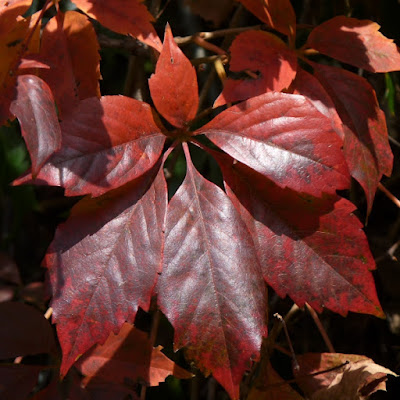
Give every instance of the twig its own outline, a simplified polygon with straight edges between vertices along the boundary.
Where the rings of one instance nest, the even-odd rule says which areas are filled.
[[[398,208],[400,208],[400,200],[396,197],[387,189],[380,183],[379,182],[378,187]]]
[[[293,364],[293,369],[295,370],[299,370],[299,365],[293,348],[285,321],[281,315],[277,313],[276,312],[273,316],[278,319],[281,323],[283,327],[285,334],[289,347],[292,356]]]
[[[180,45],[188,44],[194,42],[196,37],[199,37],[205,40],[207,40],[222,37],[233,34],[244,32],[250,30],[259,30],[266,27],[265,25],[253,25],[255,26],[241,27],[235,27],[224,29],[218,30],[211,32],[199,32],[189,36],[180,37],[178,36],[174,38],[176,43]]]
[[[333,346],[328,336],[326,331],[323,326],[317,314],[313,308],[307,303],[306,302],[306,307],[310,313],[326,345],[330,353],[335,353],[334,347]]]

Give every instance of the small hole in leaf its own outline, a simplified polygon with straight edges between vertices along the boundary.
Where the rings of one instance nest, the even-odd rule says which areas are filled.
[[[174,59],[172,56],[170,59],[171,64],[174,64]]]

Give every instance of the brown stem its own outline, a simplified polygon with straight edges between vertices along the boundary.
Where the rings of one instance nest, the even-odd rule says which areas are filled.
[[[396,197],[387,189],[380,183],[379,182],[378,187],[398,208],[400,208],[400,200]]]
[[[328,349],[330,353],[335,353],[334,347],[333,346],[328,336],[326,331],[323,326],[317,314],[313,308],[307,303],[306,302],[306,306],[312,317]]]
[[[265,25],[253,25],[255,26],[241,27],[233,27],[225,29],[218,30],[211,32],[199,32],[189,36],[180,37],[178,36],[174,38],[176,43],[180,45],[188,44],[194,42],[196,37],[199,37],[205,40],[207,40],[226,36],[243,32],[250,30],[259,30],[266,27]]]

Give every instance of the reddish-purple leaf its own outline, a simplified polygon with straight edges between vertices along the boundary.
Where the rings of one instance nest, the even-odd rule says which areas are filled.
[[[154,165],[160,156],[166,137],[160,133],[160,129],[154,120],[151,107],[147,104],[133,99],[121,96],[105,96],[100,99],[94,98],[83,100],[75,110],[75,115],[61,123],[63,139],[62,147],[41,170],[34,183],[65,187],[65,194],[71,196],[91,193],[94,196],[98,196],[112,189],[120,186],[142,175]],[[30,183],[28,175],[14,182],[15,184],[24,183]]]
[[[0,343],[2,344],[0,348],[0,359],[12,358],[42,353],[56,353],[56,344],[54,338],[53,330],[49,322],[45,318],[42,313],[32,307],[22,303],[14,302],[4,302],[0,304],[0,320],[4,322],[0,327]],[[33,333],[27,336],[27,331]]]
[[[114,0],[111,2],[108,0],[73,0],[77,7],[109,29],[125,35],[129,34],[159,51],[162,51],[162,44],[155,30],[151,23],[154,19],[141,0]]]
[[[156,178],[151,184],[151,178],[155,176],[153,171],[126,185],[97,198],[84,198],[72,210],[71,216],[66,223],[60,226],[46,256],[45,263],[48,268],[53,295],[52,306],[54,310],[53,318],[57,325],[58,336],[63,352],[61,374],[65,374],[78,356],[95,344],[104,342],[111,332],[118,333],[124,321],[133,322],[139,306],[148,311],[151,296],[161,264],[164,222],[167,202],[167,189],[161,168]]]
[[[199,100],[198,95],[198,89],[196,73],[190,62],[175,43],[170,27],[166,26],[163,49],[157,62],[155,74],[153,74],[149,81],[149,85],[152,99],[157,109],[163,117],[167,119],[172,125],[181,128],[194,118],[196,114]]]
[[[278,31],[289,36],[294,37],[296,28],[296,17],[293,9],[290,0],[237,0],[262,21]]]
[[[325,307],[344,316],[349,311],[367,313],[382,317],[383,313],[378,300],[372,275],[370,271],[376,267],[360,222],[351,212],[356,208],[346,200],[335,196],[318,199],[286,189],[282,189],[270,181],[240,163],[229,163],[225,160],[221,164],[228,193],[247,225],[255,244],[265,280],[282,297],[288,295],[301,307],[307,302],[319,312]]]
[[[287,187],[316,196],[326,193],[334,193],[336,189],[343,189],[349,186],[349,178],[346,164],[341,151],[342,141],[334,131],[330,120],[323,115],[303,96],[280,93],[269,93],[250,99],[224,111],[195,133],[204,134],[219,147],[236,159],[246,164],[275,182],[282,187]]]
[[[299,67],[295,79],[290,88],[294,94],[299,94],[305,96],[313,104],[316,109],[331,120],[333,128],[342,140],[344,139],[344,134],[341,120],[336,110],[333,102],[324,88],[318,80],[312,75]]]
[[[364,78],[345,70],[335,67],[313,64],[315,75],[322,84],[332,99],[344,126],[344,154],[351,174],[360,184],[363,188],[367,198],[368,214],[371,210],[373,201],[378,184],[383,174],[389,176],[392,169],[393,157],[388,140],[388,136],[384,112],[380,110],[376,95],[372,87]]]
[[[158,287],[158,299],[161,309],[175,328],[175,349],[185,347],[189,357],[195,360],[202,370],[211,371],[213,375],[225,388],[233,399],[239,398],[239,383],[251,357],[258,358],[262,336],[266,334],[264,315],[266,308],[265,289],[260,269],[252,241],[247,230],[234,206],[222,190],[202,177],[193,166],[186,147],[187,165],[187,173],[183,183],[170,202],[167,215],[163,271],[160,277]]]
[[[379,32],[380,26],[376,23],[369,20],[360,20],[343,16],[337,16],[316,27],[310,34],[306,44],[324,54],[344,62],[372,72],[387,72],[400,70],[400,52],[393,40],[387,38]]]
[[[276,36],[267,32],[257,31],[247,31],[237,36],[230,48],[231,57],[230,66],[230,70],[234,72],[249,70],[258,75],[257,79],[252,79],[236,80],[228,78],[224,83],[224,88],[222,93],[217,99],[214,104],[215,107],[234,101],[243,100],[271,91],[280,91],[288,87],[296,76],[297,60],[297,56],[295,52],[287,47],[285,43]]]
[[[32,75],[22,75],[17,78],[17,93],[16,98],[11,105],[10,110],[18,119],[21,127],[21,131],[24,138],[32,160],[32,175],[36,176],[43,165],[53,153],[59,149],[61,145],[61,131],[56,112],[55,105],[51,90],[45,82],[36,76]]]
[[[63,119],[73,112],[79,101],[89,97],[100,96],[99,83],[100,76],[99,63],[100,57],[98,51],[99,47],[94,29],[86,16],[77,12],[68,12],[65,14],[59,13],[46,24],[42,36],[40,57],[42,61],[50,65],[50,69],[41,71],[41,75],[51,88],[55,97],[61,118]]]

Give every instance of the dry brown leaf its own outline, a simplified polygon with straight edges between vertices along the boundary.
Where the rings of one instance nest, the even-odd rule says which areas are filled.
[[[314,354],[310,353],[299,357],[300,372],[298,374],[299,382],[303,390],[310,396],[312,400],[364,400],[369,398],[369,396],[379,390],[386,391],[386,385],[387,375],[397,376],[394,372],[384,367],[377,364],[370,358],[364,356],[349,354],[329,353]],[[314,376],[304,376],[331,369],[332,370],[328,372]]]

